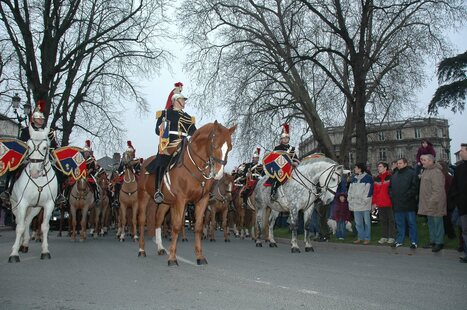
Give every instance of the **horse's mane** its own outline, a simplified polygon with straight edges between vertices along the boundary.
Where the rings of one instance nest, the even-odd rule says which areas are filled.
[[[300,166],[304,166],[319,162],[325,162],[333,164],[337,164],[335,161],[327,157],[324,154],[318,153],[314,154],[312,154],[306,157],[301,161]]]

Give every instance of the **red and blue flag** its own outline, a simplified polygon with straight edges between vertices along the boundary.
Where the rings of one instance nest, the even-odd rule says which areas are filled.
[[[28,153],[28,147],[26,143],[20,140],[14,139],[0,139],[0,177],[7,172],[16,170],[21,164]]]
[[[52,152],[56,160],[56,164],[57,168],[61,170],[65,174],[73,177],[74,181],[81,177],[86,176],[86,162],[82,154],[82,149],[77,147],[66,146],[57,149]]]
[[[292,170],[293,166],[292,164],[292,160],[289,153],[280,151],[273,151],[266,154],[263,159],[263,165],[265,169],[265,173],[266,173],[268,177],[276,179],[281,183],[285,180],[290,178],[292,174]]]

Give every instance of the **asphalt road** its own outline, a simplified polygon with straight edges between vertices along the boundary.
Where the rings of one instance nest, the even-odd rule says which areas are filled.
[[[315,243],[315,252],[292,254],[287,243],[280,243],[278,248],[256,248],[251,240],[232,239],[231,243],[224,243],[219,235],[218,242],[203,241],[203,250],[209,264],[204,266],[197,266],[193,248],[193,235],[189,235],[189,243],[179,242],[178,251],[179,266],[167,267],[167,256],[155,256],[155,246],[148,240],[146,258],[137,258],[138,245],[129,241],[120,244],[111,235],[97,240],[88,239],[85,243],[73,242],[64,237],[56,237],[56,232],[52,232],[48,242],[52,260],[40,260],[40,244],[32,242],[28,253],[20,255],[21,263],[7,263],[14,237],[14,232],[2,230],[0,240],[0,309],[251,309],[467,309],[467,265],[457,262],[458,252],[446,249],[436,254],[428,250],[402,248],[395,250],[388,247],[325,243]],[[168,240],[163,243],[168,249]]]

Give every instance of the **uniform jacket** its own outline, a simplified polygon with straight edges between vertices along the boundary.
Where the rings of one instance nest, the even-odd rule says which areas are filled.
[[[446,194],[444,186],[445,184],[445,178],[440,164],[436,163],[433,166],[425,168],[421,176],[420,185],[418,214],[430,216],[443,216],[447,214],[447,205]]]
[[[160,136],[161,134],[161,127],[165,130],[169,131],[168,139],[169,139],[167,147],[164,149],[169,149],[174,150],[182,140],[184,137],[191,136],[196,130],[195,122],[195,118],[190,116],[190,115],[182,110],[168,109],[156,113],[157,120],[156,125],[156,134]],[[169,155],[172,152],[167,152],[163,154]]]
[[[385,207],[391,207],[392,203],[389,194],[389,188],[391,180],[391,175],[387,170],[385,173],[377,175],[374,179],[374,192],[372,198],[372,204],[375,204],[378,208]]]
[[[348,194],[349,208],[352,211],[367,211],[371,210],[371,206],[373,191],[373,177],[365,172],[361,174],[353,176],[350,185]]]
[[[286,145],[281,143],[281,144],[278,145],[274,147],[274,151],[284,151],[290,153],[290,155],[291,159],[297,161],[299,160],[297,155],[295,151],[295,147],[291,146],[288,144]]]
[[[394,212],[402,212],[417,211],[418,181],[418,177],[417,177],[414,169],[408,166],[401,169],[397,169],[395,173],[392,175],[390,184],[389,189],[389,194],[391,199]]]
[[[453,203],[457,206],[460,216],[467,215],[467,160],[463,160],[454,170],[454,175],[449,191],[449,196],[453,201]]]
[[[58,147],[58,144],[55,137],[55,132],[51,127],[48,136],[48,137],[50,141],[50,148],[55,149]],[[27,142],[30,138],[29,127],[25,127],[21,129],[20,138],[21,141]],[[44,128],[39,128],[31,124],[31,127],[36,131],[42,131],[43,129]]]
[[[258,161],[258,163],[250,162],[251,163],[246,163],[243,172],[244,177],[246,177],[246,175],[250,170],[252,174],[252,178],[257,180],[258,179],[263,176],[264,176],[265,173],[263,169],[263,165]]]

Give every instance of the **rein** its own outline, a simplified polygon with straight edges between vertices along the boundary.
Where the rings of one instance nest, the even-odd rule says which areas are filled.
[[[338,172],[336,172],[336,170],[338,165],[335,164],[330,166],[320,173],[318,177],[317,176],[318,181],[319,182],[315,183],[309,179],[302,173],[296,169],[294,170],[296,173],[296,177],[292,178],[298,182],[296,183],[298,183],[307,189],[308,192],[313,194],[318,197],[319,197],[323,194],[323,190],[328,191],[334,195],[337,193],[333,190],[329,188],[329,183],[333,174]],[[331,170],[330,172],[327,176],[323,186],[320,185],[319,180],[321,176],[329,170]],[[313,186],[311,189],[306,185],[305,181],[312,184]],[[313,191],[313,188],[317,188],[316,192]],[[338,174],[339,176],[340,178],[340,174]]]

